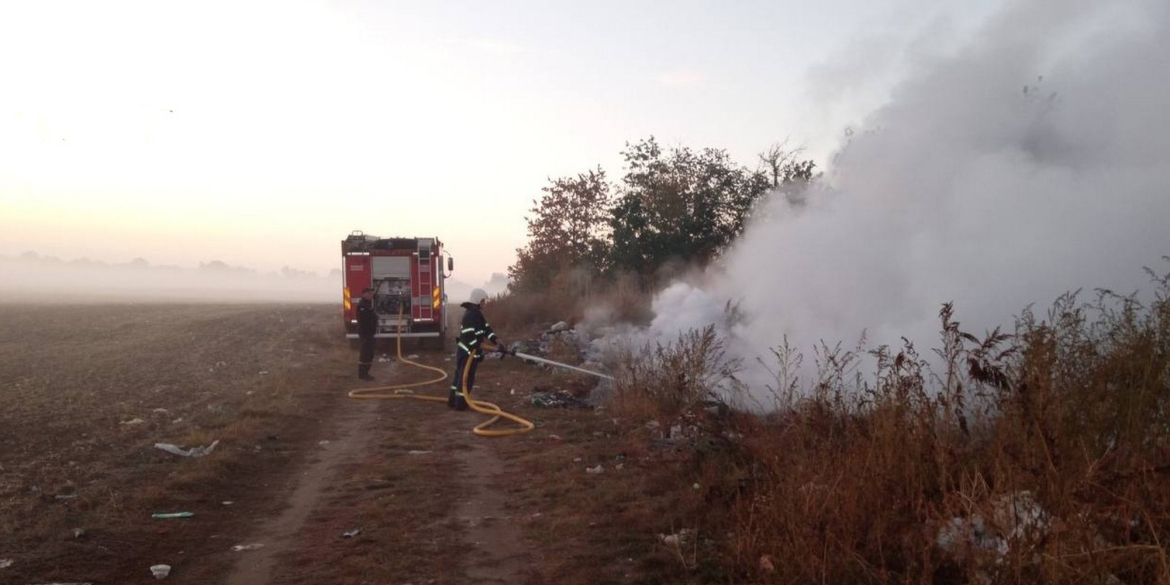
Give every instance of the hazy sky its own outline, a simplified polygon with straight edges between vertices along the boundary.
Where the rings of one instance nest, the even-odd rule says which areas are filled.
[[[923,52],[945,52],[974,30],[996,3],[926,0],[716,1],[446,2],[336,1],[60,2],[11,0],[0,4],[0,256],[32,250],[69,259],[84,257],[119,263],[141,256],[153,263],[193,266],[213,259],[268,271],[286,265],[323,273],[338,266],[339,240],[354,228],[380,235],[438,235],[457,259],[456,277],[473,284],[505,270],[526,239],[524,215],[548,179],[602,165],[617,179],[623,144],[652,134],[665,144],[726,147],[739,162],[754,164],[755,153],[786,138],[823,166],[844,132],[886,101],[889,90]]]

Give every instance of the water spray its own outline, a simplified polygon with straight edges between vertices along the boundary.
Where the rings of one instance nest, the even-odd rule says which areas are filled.
[[[608,375],[574,366],[523,353],[514,351],[501,351],[507,355],[512,355],[522,359],[535,361],[556,367],[563,368],[583,373],[612,381],[614,378]]]

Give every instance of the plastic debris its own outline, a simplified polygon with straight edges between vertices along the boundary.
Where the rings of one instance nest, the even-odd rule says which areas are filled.
[[[682,529],[676,533],[668,535],[662,534],[657,534],[661,542],[669,546],[678,547],[686,542],[690,534],[690,530],[686,529]]]
[[[418,455],[429,454],[433,452],[433,451],[426,450],[428,451],[418,450],[412,450],[407,453],[410,455]]]
[[[406,359],[410,359],[412,360],[419,359],[420,356],[417,354],[413,354],[406,356]]]
[[[531,402],[534,406],[543,407],[582,408],[589,408],[589,405],[584,401],[575,397],[567,391],[556,391],[552,392],[533,392],[531,396]]]
[[[223,500],[222,505],[227,506],[233,505],[235,503],[232,501],[224,501]]]
[[[550,333],[555,333],[565,331],[569,329],[568,324],[564,321],[560,321],[551,326],[549,330]]]
[[[162,414],[166,414],[170,411],[164,408],[156,408],[152,410],[153,413]]]
[[[118,424],[125,426],[130,426],[142,424],[146,421],[140,418],[136,418],[126,421],[122,421]]]
[[[75,540],[86,534],[85,530],[81,528],[74,528],[73,531]]]
[[[601,474],[604,470],[603,466],[600,464],[593,468],[586,468],[586,472],[590,474]]]
[[[258,549],[264,546],[262,543],[253,543],[249,544],[235,545],[231,547],[233,551],[239,552],[242,551],[249,551]]]
[[[77,496],[77,494],[59,494],[54,496],[56,500],[60,500],[75,499]]]
[[[762,571],[766,573],[771,573],[775,572],[775,566],[772,559],[770,555],[762,555],[759,561],[759,566]]]
[[[1036,501],[1030,491],[1020,491],[999,496],[992,503],[991,522],[987,521],[980,513],[974,513],[969,518],[955,517],[941,527],[936,537],[936,544],[946,552],[958,553],[965,549],[974,548],[993,553],[1001,557],[1008,555],[1013,541],[1035,539],[1045,534],[1049,524],[1049,516]]]
[[[260,370],[259,375],[267,375],[270,373],[267,371],[261,371]]]
[[[563,440],[560,436],[553,434],[551,434],[547,437],[551,440],[555,441],[559,441]]]
[[[150,566],[150,569],[154,577],[159,580],[165,579],[169,574],[171,567],[170,565],[162,564]]]
[[[584,460],[580,457],[577,457],[573,459],[574,464],[575,463],[578,463]]]
[[[5,559],[0,559],[0,569],[8,568],[8,567],[12,566],[14,562],[13,559],[3,558]]]
[[[170,453],[186,457],[202,457],[211,453],[220,440],[216,440],[209,445],[201,447],[194,447],[190,449],[183,449],[173,444],[165,443],[156,443],[155,447]]]
[[[156,513],[152,514],[152,518],[159,519],[165,519],[186,518],[193,517],[195,513],[189,512],[177,512],[173,513]]]
[[[343,533],[343,538],[352,538],[356,536],[361,533],[361,529],[354,529]]]

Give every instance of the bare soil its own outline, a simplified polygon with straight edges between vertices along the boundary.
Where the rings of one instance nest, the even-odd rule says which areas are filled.
[[[448,410],[443,404],[410,400],[360,401],[347,398],[346,390],[368,385],[356,380],[355,352],[343,339],[336,307],[313,305],[123,305],[76,306],[0,305],[0,477],[0,558],[13,560],[0,574],[2,583],[85,582],[99,584],[151,583],[150,565],[171,564],[168,583],[295,584],[411,583],[416,584],[657,582],[683,568],[676,552],[659,547],[655,533],[682,527],[670,511],[670,491],[653,460],[627,461],[623,471],[614,468],[628,450],[603,412],[535,408],[529,401],[530,390],[580,386],[582,381],[510,360],[483,362],[476,395],[535,421],[537,430],[515,437],[483,438],[470,433],[483,415]],[[431,374],[392,362],[378,362],[373,370],[381,385],[409,382]],[[219,440],[214,452],[202,458],[182,458],[153,447],[157,441],[193,448]],[[448,353],[407,347],[404,351],[443,369],[452,367]],[[194,512],[187,519],[152,519],[152,512]],[[587,475],[584,468],[603,462],[606,474]],[[421,391],[444,396],[446,382]],[[253,550],[232,551],[233,545],[262,544]],[[388,343],[379,353],[395,353]]]

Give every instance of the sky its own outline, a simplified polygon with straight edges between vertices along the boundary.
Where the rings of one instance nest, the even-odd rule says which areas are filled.
[[[354,229],[383,236],[438,236],[456,260],[455,278],[473,285],[507,269],[526,240],[525,216],[549,179],[602,166],[616,180],[623,144],[654,135],[664,144],[724,148],[747,166],[773,143],[785,142],[826,169],[845,137],[883,105],[924,56],[953,52],[980,29],[1001,3],[946,0],[709,1],[449,2],[341,1],[62,2],[13,0],[0,6],[0,257],[25,253],[122,263],[141,257],[156,265],[196,266],[213,260],[269,272],[287,266],[324,274],[339,267],[339,241]]]

